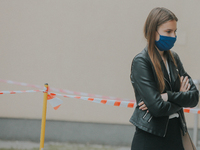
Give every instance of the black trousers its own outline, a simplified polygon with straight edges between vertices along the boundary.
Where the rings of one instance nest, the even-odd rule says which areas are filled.
[[[184,150],[182,142],[180,127],[178,118],[173,118],[169,120],[167,132],[165,137],[162,137],[151,134],[136,127],[136,131],[134,135],[131,147],[131,150]]]

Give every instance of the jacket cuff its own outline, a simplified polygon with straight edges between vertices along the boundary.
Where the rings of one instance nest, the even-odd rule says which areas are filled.
[[[168,96],[168,100],[169,102],[172,98],[172,92],[171,91],[167,91]]]

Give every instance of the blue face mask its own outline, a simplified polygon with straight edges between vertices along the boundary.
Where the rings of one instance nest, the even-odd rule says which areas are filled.
[[[157,48],[161,51],[167,51],[171,49],[173,47],[177,37],[178,36],[174,37],[165,36],[158,34],[160,35],[160,39],[157,41],[155,41],[155,44]]]

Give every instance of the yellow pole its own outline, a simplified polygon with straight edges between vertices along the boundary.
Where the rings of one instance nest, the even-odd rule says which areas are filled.
[[[41,129],[40,144],[40,150],[43,150],[44,149],[44,145],[45,133],[46,117],[47,102],[48,88],[48,83],[44,83],[46,84],[43,86],[45,86],[47,90],[45,92],[44,90],[43,105],[42,118]]]

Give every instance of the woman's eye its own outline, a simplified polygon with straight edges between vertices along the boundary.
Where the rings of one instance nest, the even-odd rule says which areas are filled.
[[[167,33],[170,33],[172,31],[167,31]]]

